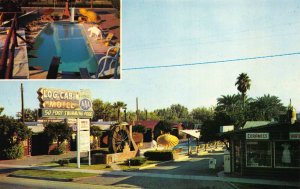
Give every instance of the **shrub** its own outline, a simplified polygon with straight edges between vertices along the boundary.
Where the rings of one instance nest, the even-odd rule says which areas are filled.
[[[105,158],[103,154],[101,153],[96,153],[92,155],[91,159],[93,164],[100,164],[104,162],[104,158]]]
[[[61,143],[61,144],[50,152],[51,155],[58,155],[62,154],[66,151],[66,147],[65,143]]]
[[[23,157],[24,153],[24,149],[22,145],[20,144],[16,144],[8,148],[3,150],[3,158],[6,159],[15,159]]]
[[[128,166],[129,164],[129,160],[130,160],[130,165],[134,166],[138,166],[144,164],[145,163],[147,159],[143,157],[134,157],[136,158],[129,159],[125,161],[127,162],[125,162]]]
[[[108,154],[109,154],[109,150],[106,148],[102,148],[97,150],[92,150],[91,153],[92,155],[97,153]]]
[[[148,151],[144,153],[144,156],[149,160],[162,161],[173,160],[174,158],[174,152],[171,150],[165,150],[161,151]]]
[[[66,165],[70,163],[69,159],[61,159],[60,161],[59,159],[57,163],[61,166],[62,166]]]

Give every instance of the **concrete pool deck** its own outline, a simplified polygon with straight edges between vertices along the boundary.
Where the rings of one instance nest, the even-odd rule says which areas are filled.
[[[120,43],[120,19],[116,17],[115,12],[113,9],[95,9],[93,10],[99,14],[101,18],[101,22],[100,27],[102,28],[103,32],[103,39],[108,33],[112,33],[114,34],[114,38],[112,40],[113,44],[118,43]],[[105,57],[106,52],[109,47],[106,46],[102,43],[95,37],[89,37],[90,33],[88,32],[88,28],[97,24],[83,23],[82,23],[86,36],[88,41],[87,41],[97,61],[98,62],[104,55]],[[31,74],[30,79],[45,79],[48,73],[48,71],[42,70],[30,70]],[[74,74],[67,72],[63,72],[58,74],[58,79],[80,79],[79,73],[74,73]],[[109,73],[113,70],[108,70],[106,75],[112,75]]]
[[[13,75],[13,79],[28,79],[29,77],[29,65],[28,60],[26,43],[19,38],[17,38],[18,43],[18,47],[15,48],[14,61]],[[4,45],[7,36],[6,32],[4,35],[3,32],[0,36],[0,43]],[[25,37],[25,31],[23,30],[18,30],[17,33],[23,37],[24,39]],[[2,46],[1,49],[3,48]]]

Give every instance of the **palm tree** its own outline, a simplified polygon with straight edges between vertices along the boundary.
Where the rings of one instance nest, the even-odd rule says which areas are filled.
[[[118,101],[114,103],[113,106],[116,110],[117,108],[117,114],[118,112],[117,116],[118,114],[118,122],[120,122],[120,114],[121,110],[119,109],[123,108],[122,109],[126,107],[128,105],[123,102],[119,101]]]
[[[217,98],[217,105],[216,110],[219,111],[232,111],[236,110],[237,107],[238,109],[239,100],[240,96],[235,94],[231,95],[223,95],[219,98]]]
[[[253,120],[267,120],[269,121],[273,119],[277,119],[278,120],[280,115],[284,112],[286,112],[286,107],[284,107],[280,99],[276,96],[272,96],[269,94],[268,94],[261,97],[257,97],[254,101],[250,103],[251,116],[250,119]]]
[[[241,94],[243,103],[243,110],[245,107],[245,99],[247,90],[249,90],[251,85],[251,80],[247,74],[245,73],[241,73],[237,78],[237,80],[235,84],[235,87],[236,85],[238,90]]]

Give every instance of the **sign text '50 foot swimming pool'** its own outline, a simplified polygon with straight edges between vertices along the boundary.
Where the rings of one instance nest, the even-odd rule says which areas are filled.
[[[93,115],[92,105],[91,98],[91,94],[89,90],[85,90],[75,91],[58,89],[46,88],[40,88],[37,92],[39,96],[38,98],[40,102],[40,108],[39,112],[41,117],[45,117],[52,118],[50,117],[61,118],[91,118]]]

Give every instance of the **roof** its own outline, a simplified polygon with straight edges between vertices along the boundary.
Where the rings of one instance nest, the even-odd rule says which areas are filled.
[[[197,129],[186,130],[188,129],[184,130],[181,130],[181,132],[185,133],[191,136],[199,139],[200,137],[200,131]]]
[[[144,120],[140,121],[135,121],[134,124],[132,123],[130,124],[136,125],[141,125],[147,127],[145,128],[149,128],[153,130],[155,127],[160,121],[152,120]]]
[[[243,127],[243,129],[248,129],[250,128],[263,126],[268,125],[271,123],[275,123],[276,122],[266,121],[247,121]]]
[[[44,131],[44,126],[28,126],[29,130],[30,128],[32,132],[35,133],[40,133]]]

